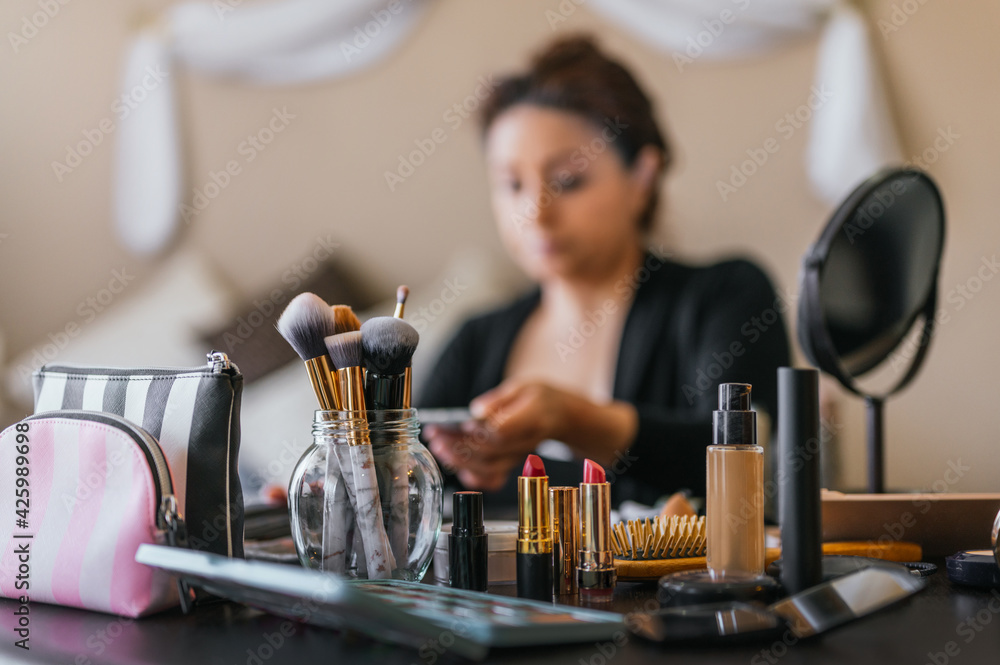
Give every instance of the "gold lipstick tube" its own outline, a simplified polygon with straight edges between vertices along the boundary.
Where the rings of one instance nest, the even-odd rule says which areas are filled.
[[[519,524],[517,546],[517,552],[527,554],[552,554],[552,539],[550,527],[548,488],[548,476],[530,477],[518,476],[518,518]]]
[[[580,549],[578,567],[578,582],[581,595],[594,600],[610,600],[617,580],[611,544],[610,507],[610,483],[581,483],[580,488]]]
[[[553,543],[553,577],[554,593],[558,595],[576,594],[578,590],[577,577],[577,570],[579,550],[578,507],[579,488],[574,487],[553,487],[549,488],[551,527]]]

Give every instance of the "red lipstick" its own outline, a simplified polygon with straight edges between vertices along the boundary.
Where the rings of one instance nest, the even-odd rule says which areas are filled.
[[[580,486],[580,551],[577,571],[579,588],[581,597],[594,601],[611,601],[617,578],[611,546],[610,507],[610,484],[606,482],[605,472],[601,466],[588,459],[584,462],[584,479]]]
[[[518,480],[518,503],[519,523],[516,560],[517,574],[517,595],[521,597],[550,601],[553,593],[552,566],[552,537],[550,525],[548,480],[542,460],[536,455],[529,455]]]

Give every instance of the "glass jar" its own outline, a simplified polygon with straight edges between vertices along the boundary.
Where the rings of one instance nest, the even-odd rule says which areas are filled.
[[[442,523],[442,477],[436,461],[418,438],[419,426],[414,409],[367,411],[362,419],[354,413],[339,411],[316,411],[313,426],[313,443],[304,453],[293,472],[288,490],[293,538],[300,562],[306,567],[343,574],[354,578],[420,580],[429,566]]]

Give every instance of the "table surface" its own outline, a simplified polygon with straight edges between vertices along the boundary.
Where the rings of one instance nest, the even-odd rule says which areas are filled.
[[[160,663],[255,665],[327,663],[396,665],[429,665],[464,662],[461,658],[441,655],[430,643],[419,651],[377,643],[361,636],[295,623],[232,602],[200,607],[187,617],[175,610],[136,620],[40,604],[31,605],[30,652],[15,647],[11,619],[15,602],[0,599],[0,613],[3,636],[0,645],[0,663],[53,663],[79,665],[102,663],[133,665]],[[1000,590],[986,591],[957,587],[948,581],[939,560],[940,571],[928,578],[928,588],[899,604],[815,638],[788,645],[781,642],[721,647],[661,647],[633,638],[613,642],[492,650],[485,663],[616,665],[648,663],[738,663],[742,665],[847,664],[973,665],[1000,662]],[[654,594],[653,584],[620,584],[609,610],[627,613],[649,604]],[[513,594],[513,586],[495,586],[490,593]]]

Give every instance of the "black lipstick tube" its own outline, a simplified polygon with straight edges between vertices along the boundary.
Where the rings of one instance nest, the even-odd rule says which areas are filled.
[[[483,517],[483,496],[481,492],[465,491],[453,494],[453,511],[454,519],[449,539],[449,572],[450,584],[454,588],[486,592],[488,583],[488,536],[486,532]]]

